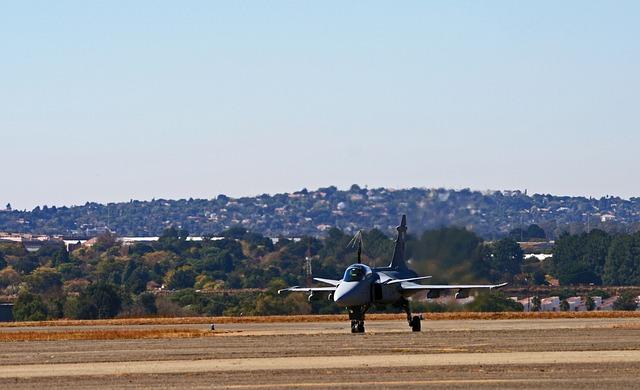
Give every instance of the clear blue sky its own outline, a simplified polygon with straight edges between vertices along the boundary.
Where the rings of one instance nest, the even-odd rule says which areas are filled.
[[[442,1],[438,2],[308,1],[277,2],[149,1],[8,1],[0,3],[0,162],[2,169],[0,204],[29,209],[37,205],[66,205],[136,199],[255,195],[331,185],[412,186],[487,189],[527,189],[533,193],[639,196],[640,138],[640,2],[634,1]]]

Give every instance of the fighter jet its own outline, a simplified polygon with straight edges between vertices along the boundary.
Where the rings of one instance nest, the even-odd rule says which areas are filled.
[[[401,224],[397,228],[398,233],[391,262],[387,267],[370,267],[361,263],[361,240],[359,241],[357,263],[347,267],[341,280],[314,278],[315,281],[329,285],[325,287],[303,287],[295,286],[280,290],[277,292],[304,292],[309,293],[309,301],[317,293],[329,293],[329,299],[348,310],[352,333],[364,333],[365,329],[364,323],[365,314],[372,304],[389,304],[402,307],[406,313],[408,323],[413,332],[421,331],[421,316],[412,316],[408,298],[421,291],[427,291],[427,298],[437,298],[445,291],[456,290],[455,299],[468,297],[470,289],[496,289],[504,286],[508,283],[489,285],[433,285],[416,283],[416,281],[432,278],[429,276],[419,276],[407,267],[405,259],[406,216],[402,215]]]

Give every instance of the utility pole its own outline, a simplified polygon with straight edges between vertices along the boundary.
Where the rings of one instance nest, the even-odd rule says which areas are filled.
[[[308,246],[307,251],[305,257],[304,270],[306,278],[306,283],[309,288],[312,284],[313,280],[312,274],[311,253],[311,237],[309,237]]]

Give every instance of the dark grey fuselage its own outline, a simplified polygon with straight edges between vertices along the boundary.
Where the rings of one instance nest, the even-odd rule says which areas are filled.
[[[344,307],[363,306],[368,306],[372,304],[395,304],[405,298],[401,292],[401,285],[397,283],[393,284],[386,284],[393,280],[410,278],[418,276],[415,272],[406,268],[396,269],[391,269],[390,267],[378,268],[371,268],[363,264],[353,264],[347,269],[346,276],[352,267],[358,267],[366,270],[364,277],[359,280],[350,280],[345,276],[340,283],[333,295],[334,301],[339,305]]]

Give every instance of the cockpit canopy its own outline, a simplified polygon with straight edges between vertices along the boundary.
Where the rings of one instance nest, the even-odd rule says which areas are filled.
[[[372,270],[367,266],[363,264],[353,264],[348,267],[345,272],[343,279],[346,282],[363,281],[366,277],[366,276],[372,273]]]

